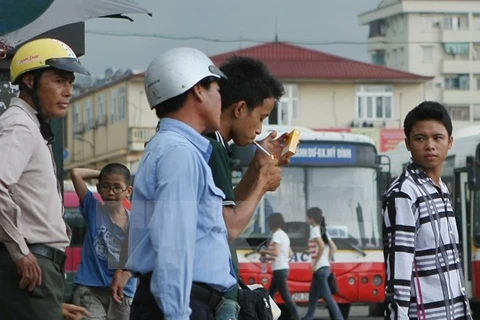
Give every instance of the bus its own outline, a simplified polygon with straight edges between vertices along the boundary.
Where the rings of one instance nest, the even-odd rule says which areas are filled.
[[[449,189],[458,227],[462,263],[465,276],[466,291],[470,299],[472,311],[475,318],[480,316],[480,126],[471,126],[456,131],[453,135],[453,145],[448,154],[443,166],[442,179]],[[390,161],[392,178],[399,176],[406,166],[410,158],[410,154],[402,142],[393,150],[384,154]]]
[[[268,288],[272,275],[271,265],[263,266],[257,249],[268,240],[270,233],[267,220],[270,213],[279,212],[285,217],[285,231],[289,236],[294,254],[290,262],[290,270],[288,278],[288,287],[297,305],[307,305],[312,275],[311,257],[308,251],[309,226],[306,220],[306,210],[312,207],[320,207],[324,213],[328,232],[338,248],[331,266],[337,278],[340,292],[334,296],[346,320],[352,304],[369,304],[371,308],[371,315],[383,314],[385,272],[382,248],[382,221],[380,198],[389,181],[388,164],[378,155],[374,140],[364,135],[335,132],[322,132],[296,127],[301,133],[299,146],[289,165],[282,168],[282,183],[277,190],[266,194],[257,208],[250,224],[236,241],[237,252],[241,279],[248,284],[259,283]],[[231,146],[235,165],[233,176],[234,185],[240,181],[257,148],[253,144],[245,147]],[[258,137],[259,141],[275,129],[279,134],[292,131],[295,127],[276,126],[264,126],[264,133]],[[287,309],[283,308],[281,298],[277,295],[276,301],[282,309],[282,317],[289,318]]]
[[[79,210],[79,199],[75,191],[65,189],[64,194],[64,219],[69,226],[72,232],[72,236],[69,247],[67,247],[66,252],[67,257],[65,265],[65,271],[66,275],[64,300],[70,303],[73,295],[73,288],[74,286],[73,281],[81,259],[81,251],[86,231],[86,224]]]

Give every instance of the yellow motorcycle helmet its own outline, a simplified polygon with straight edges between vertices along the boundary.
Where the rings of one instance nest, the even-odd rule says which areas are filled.
[[[10,67],[11,82],[17,84],[23,75],[31,71],[49,68],[55,68],[60,70],[88,75],[90,74],[80,63],[80,62],[71,48],[63,42],[55,39],[47,38],[27,42],[17,50],[12,59]]]

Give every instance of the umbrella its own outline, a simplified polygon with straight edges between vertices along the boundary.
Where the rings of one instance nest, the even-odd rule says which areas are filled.
[[[137,13],[142,13],[151,15],[149,11],[139,5],[133,0],[0,0],[0,44],[10,47],[14,47],[43,33],[61,26],[88,20],[93,18],[104,17],[123,17],[122,14]]]

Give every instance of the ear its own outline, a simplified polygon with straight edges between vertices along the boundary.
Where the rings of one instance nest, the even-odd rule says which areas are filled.
[[[21,81],[31,89],[33,88],[34,82],[34,75],[30,73],[28,73],[22,77]]]
[[[451,148],[453,144],[453,136],[450,136],[449,139],[449,144],[448,149],[452,149]]]
[[[97,182],[96,186],[97,192],[100,193],[99,189],[99,185]]]
[[[133,187],[131,186],[129,186],[126,191],[127,197],[130,197],[132,193],[133,189]]]
[[[199,84],[197,84],[190,90],[193,95],[195,99],[201,102],[204,100],[204,90],[206,89]]]
[[[233,113],[236,118],[239,118],[242,113],[246,112],[248,108],[246,102],[242,100],[242,101],[235,102],[233,105]]]
[[[409,139],[407,138],[405,138],[405,141],[404,139],[406,147],[408,151],[412,151],[410,149],[409,143]]]

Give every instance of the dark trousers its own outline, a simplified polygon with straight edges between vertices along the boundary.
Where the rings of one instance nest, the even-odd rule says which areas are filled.
[[[20,289],[19,284],[21,278],[18,273],[14,262],[6,250],[0,250],[0,319],[17,320],[62,320],[62,305],[64,293],[64,266],[54,262],[42,256],[35,255],[38,263],[42,271],[42,284],[34,288],[32,292],[28,292],[28,288]]]
[[[274,270],[273,275],[269,289],[269,294],[273,299],[278,291],[285,303],[285,305],[292,318],[296,320],[300,319],[295,303],[289,291],[288,287],[287,278],[288,280],[289,269],[284,269],[280,270]]]
[[[157,304],[150,290],[150,279],[141,277],[131,306],[130,315],[130,320],[164,320],[164,314]],[[214,312],[205,302],[190,298],[190,305],[191,311],[190,320],[215,320]]]

